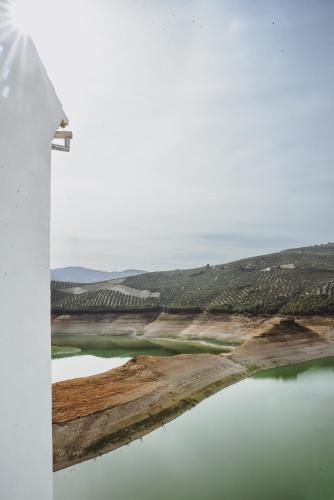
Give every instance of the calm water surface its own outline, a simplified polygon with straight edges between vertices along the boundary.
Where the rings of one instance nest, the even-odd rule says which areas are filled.
[[[73,356],[61,358],[56,358],[52,360],[52,382],[56,382],[69,379],[86,376],[98,374],[119,366],[127,362],[131,358],[127,357],[120,357],[102,358],[91,355],[81,355],[79,356]]]
[[[193,409],[162,428],[154,431],[143,439],[101,457],[58,472],[54,474],[55,500],[334,500],[334,358],[291,367],[272,370],[234,385],[209,398]]]
[[[52,334],[52,341],[53,345],[64,348],[76,348],[79,352],[73,355],[58,355],[53,357],[52,364],[52,381],[55,382],[68,379],[101,373],[126,363],[130,359],[139,355],[151,355],[166,356],[184,353],[199,353],[203,352],[218,353],[229,350],[229,346],[220,345],[214,342],[200,340],[196,341],[178,339],[172,338],[159,338],[149,339],[137,337],[124,336],[69,334]]]

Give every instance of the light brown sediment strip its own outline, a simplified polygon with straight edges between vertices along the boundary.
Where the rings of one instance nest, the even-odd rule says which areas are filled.
[[[253,337],[226,356],[246,367],[254,365],[262,369],[278,366],[282,366],[330,356],[334,356],[334,344],[333,340],[294,320],[287,321],[282,319],[281,322],[273,325],[259,335]]]

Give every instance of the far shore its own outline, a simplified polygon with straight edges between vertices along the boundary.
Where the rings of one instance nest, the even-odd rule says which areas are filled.
[[[256,316],[218,313],[194,312],[171,313],[150,311],[149,312],[124,312],[65,314],[53,314],[51,322],[52,333],[85,334],[124,336],[139,336],[144,338],[167,337],[174,337],[188,340],[197,339],[225,340],[240,345],[284,317],[279,315],[260,315]],[[300,323],[313,329],[319,333],[334,337],[334,315],[309,315],[293,317]]]

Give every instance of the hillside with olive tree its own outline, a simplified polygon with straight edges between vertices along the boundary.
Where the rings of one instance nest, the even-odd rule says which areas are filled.
[[[226,264],[191,269],[146,273],[134,276],[91,284],[67,283],[56,281],[51,281],[52,312],[56,314],[73,313],[135,312],[148,311],[186,312],[206,311],[214,313],[263,314],[271,314],[278,313],[295,315],[308,314],[327,314],[334,313],[334,242],[322,245],[285,250],[281,252],[244,259]]]

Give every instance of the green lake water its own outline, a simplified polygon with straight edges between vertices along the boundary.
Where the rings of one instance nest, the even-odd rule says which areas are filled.
[[[101,357],[133,357],[137,355],[152,355],[165,356],[186,353],[199,353],[203,352],[214,353],[228,352],[232,346],[227,346],[218,341],[209,339],[199,340],[185,340],[171,337],[155,338],[147,338],[132,336],[119,335],[119,336],[88,334],[58,334],[52,334],[52,345],[65,348],[67,347],[81,349],[83,354],[89,354]]]
[[[183,340],[170,337],[156,338],[146,338],[131,336],[120,336],[65,333],[67,334],[52,334],[52,341],[53,346],[52,351],[53,356],[52,365],[52,382],[101,373],[126,363],[130,359],[139,355],[169,356],[184,353],[202,353],[207,352],[216,354],[230,350],[232,346],[227,346],[216,341],[208,340]]]
[[[154,431],[142,439],[96,459],[79,464],[54,474],[54,500],[334,500],[334,358],[267,371],[240,382],[217,393],[164,427]]]

